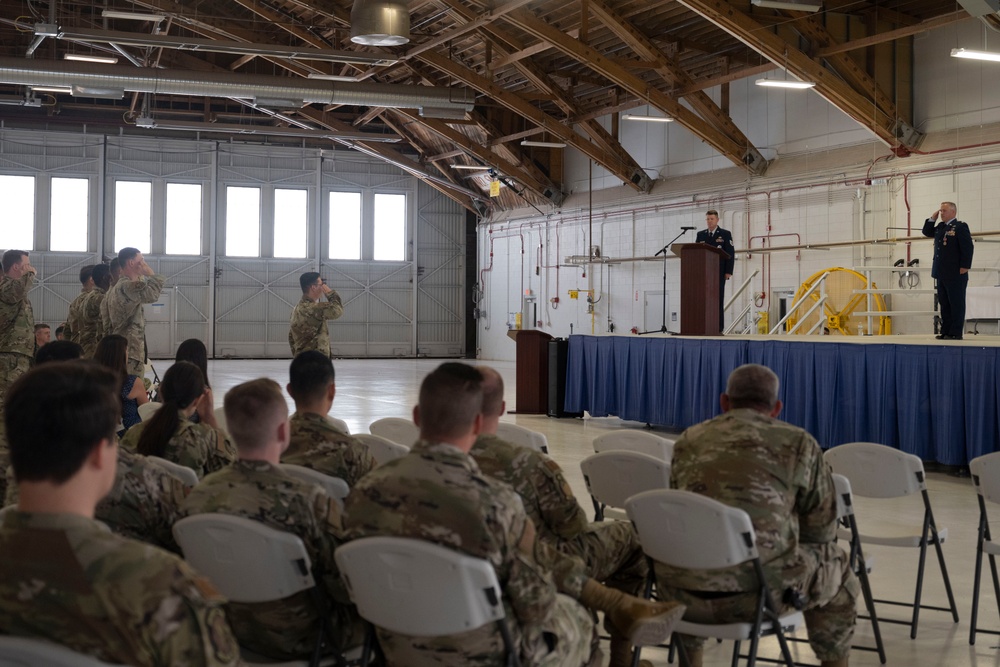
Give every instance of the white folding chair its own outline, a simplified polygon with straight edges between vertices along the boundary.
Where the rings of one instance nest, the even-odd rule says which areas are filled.
[[[341,431],[346,434],[350,434],[350,430],[347,422],[341,419],[330,416],[327,418]]]
[[[644,492],[631,497],[625,504],[627,513],[636,528],[641,546],[650,563],[646,590],[649,597],[654,577],[653,562],[664,563],[675,567],[696,570],[715,570],[752,561],[758,581],[756,614],[745,622],[706,624],[681,621],[674,628],[674,633],[735,641],[732,665],[737,665],[741,641],[749,641],[748,667],[755,665],[760,636],[776,635],[784,662],[790,667],[794,665],[785,636],[804,623],[803,614],[797,611],[781,615],[773,605],[757,550],[754,527],[746,512],[701,495],[686,491],[663,489]],[[681,645],[681,646],[682,664],[688,664]],[[635,648],[637,660],[640,647]]]
[[[380,466],[392,460],[406,455],[409,451],[410,447],[398,443],[381,436],[372,434],[354,434],[353,438],[367,447],[370,453],[375,460],[377,466]]]
[[[302,591],[307,591],[316,606],[319,621],[313,655],[309,661],[294,662],[290,664],[314,667],[330,663],[321,659],[325,646],[333,642],[334,633],[327,596],[321,585],[314,579],[311,562],[302,540],[296,535],[271,528],[257,521],[231,515],[209,513],[185,517],[173,525],[172,532],[187,561],[198,571],[207,577],[232,603],[258,603],[283,599]],[[345,664],[344,657],[338,654],[331,658],[336,666]]]
[[[387,439],[393,442],[409,447],[419,439],[419,429],[411,420],[392,417],[387,417],[372,422],[369,427],[369,432]]]
[[[373,625],[393,633],[419,637],[431,637],[461,634],[495,622],[506,649],[506,666],[511,667],[519,665],[518,649],[514,644],[506,621],[500,584],[490,563],[429,542],[416,539],[393,537],[370,537],[359,539],[339,547],[335,553],[335,560],[361,617]],[[367,665],[368,650],[362,658],[362,665]]]
[[[969,464],[973,482],[977,491],[980,514],[979,520],[970,631],[969,644],[974,646],[977,633],[1000,635],[1000,631],[994,630],[979,629],[977,623],[983,560],[983,554],[988,556],[995,597],[1000,609],[1000,581],[995,557],[1000,554],[1000,544],[993,541],[988,521],[986,501],[1000,504],[1000,451],[974,458]]]
[[[955,624],[959,618],[941,544],[947,539],[947,528],[937,528],[925,482],[925,475],[922,461],[917,457],[888,446],[874,443],[850,443],[833,447],[825,452],[824,458],[834,472],[846,476],[850,481],[854,496],[881,499],[920,495],[923,503],[922,527],[917,531],[900,536],[860,534],[861,543],[897,547],[919,548],[919,562],[913,603],[884,600],[874,600],[887,604],[911,607],[913,611],[911,621],[881,618],[882,622],[896,623],[911,626],[910,638],[916,638],[920,609],[928,609],[951,612]],[[928,544],[934,545],[950,607],[943,607],[921,604],[924,571]]]
[[[197,474],[193,469],[157,456],[147,456],[148,460],[163,468],[169,473],[180,480],[187,486],[192,487],[197,485],[199,481]]]
[[[508,442],[530,448],[543,453],[548,454],[547,437],[543,434],[512,423],[500,422],[498,425],[496,434],[499,438]]]
[[[219,429],[225,433],[228,434],[227,422],[224,410],[224,407],[220,406],[214,410],[214,415]]]
[[[834,473],[832,477],[835,488],[838,520],[849,533],[849,561],[859,580],[869,619],[871,623],[876,647],[852,646],[852,648],[877,652],[882,664],[886,663],[885,649],[881,634],[869,577],[873,561],[866,558],[862,550],[861,542],[854,512],[851,484],[847,477]]]
[[[348,495],[350,490],[346,481],[338,477],[330,476],[304,466],[284,463],[278,465],[282,471],[300,480],[311,483],[321,487],[329,497],[337,500],[341,508],[343,508],[343,501]]]
[[[623,450],[641,452],[671,462],[673,454],[674,441],[643,430],[631,429],[622,429],[603,434],[593,440],[593,448],[596,453],[612,450]]]
[[[148,401],[150,402],[139,405],[137,411],[141,421],[148,421],[159,409],[163,404],[159,402]]]
[[[90,656],[77,652],[65,647],[43,640],[9,636],[0,636],[0,667],[108,667],[109,663],[102,662]]]
[[[613,450],[591,455],[580,462],[585,483],[594,503],[596,521],[603,521],[605,507],[624,508],[627,498],[643,491],[669,488],[671,469],[670,463],[658,458],[644,453],[620,450]]]

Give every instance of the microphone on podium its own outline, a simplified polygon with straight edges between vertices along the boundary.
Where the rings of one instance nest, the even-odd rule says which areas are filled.
[[[697,228],[693,226],[682,226],[680,229],[684,231],[693,230],[694,230]]]

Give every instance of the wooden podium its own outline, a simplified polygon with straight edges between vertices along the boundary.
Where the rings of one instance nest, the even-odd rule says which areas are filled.
[[[720,262],[729,257],[725,251],[704,243],[679,243],[671,246],[671,250],[681,261],[681,335],[703,335],[716,336],[721,334],[719,326],[719,300]]]
[[[548,410],[549,377],[548,344],[553,337],[543,331],[525,329],[508,331],[508,336],[515,340],[516,348],[516,412],[520,414],[546,414]]]

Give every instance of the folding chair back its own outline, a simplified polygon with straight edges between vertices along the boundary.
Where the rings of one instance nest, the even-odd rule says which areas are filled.
[[[670,464],[659,458],[637,452],[612,450],[592,455],[581,461],[581,466],[588,491],[597,503],[610,507],[623,508],[628,498],[643,491],[669,488]]]
[[[302,541],[298,536],[271,528],[257,521],[235,516],[209,513],[187,517],[174,524],[173,533],[184,554],[185,559],[197,570],[206,576],[230,601],[242,603],[256,603],[282,599],[314,586],[310,559]]]
[[[980,513],[978,530],[969,644],[974,646],[977,633],[1000,635],[1000,631],[982,629],[978,628],[978,611],[984,554],[988,557],[995,598],[1000,608],[1000,578],[995,558],[1000,554],[1000,545],[993,541],[988,518],[986,502],[1000,503],[1000,451],[974,458],[969,464],[972,480],[977,491]]]
[[[594,439],[593,444],[594,451],[598,453],[611,450],[623,450],[641,452],[661,459],[668,462],[672,461],[674,440],[661,437],[646,431],[634,429],[621,429],[604,434]]]
[[[860,543],[899,547],[919,548],[917,576],[913,603],[884,600],[875,601],[913,608],[910,621],[887,618],[879,619],[883,622],[910,625],[912,638],[916,638],[920,609],[927,609],[951,612],[954,622],[959,622],[958,613],[941,545],[947,539],[948,529],[936,525],[926,485],[923,464],[919,458],[888,446],[874,443],[848,443],[831,448],[824,453],[824,459],[830,466],[833,472],[848,477],[854,495],[876,499],[884,499],[919,495],[923,504],[922,528],[906,535],[860,534]],[[949,604],[948,608],[921,603],[926,552],[929,543],[934,546]]]
[[[409,447],[390,440],[382,436],[371,434],[356,434],[352,437],[366,446],[374,459],[377,465],[380,466],[392,460],[405,456],[409,451]]]
[[[328,496],[340,501],[341,507],[350,490],[346,481],[340,478],[327,475],[307,467],[293,464],[279,464],[280,469],[291,476],[303,481],[309,482],[321,487]]]
[[[372,434],[377,435],[399,444],[409,447],[419,439],[419,429],[411,420],[399,418],[389,417],[377,420],[371,423],[368,431]]]
[[[503,440],[519,445],[530,448],[543,453],[548,454],[548,450],[547,439],[545,435],[515,424],[504,422],[499,422],[496,435]]]
[[[147,421],[162,407],[163,403],[150,401],[138,406],[137,411],[141,421]]]
[[[330,416],[327,418],[341,431],[346,434],[350,434],[350,430],[347,422],[341,419]]]
[[[994,503],[1000,503],[1000,451],[978,457],[972,460],[969,465],[974,485],[978,494],[987,501]]]
[[[108,667],[109,663],[102,662],[90,656],[76,652],[68,648],[42,640],[9,636],[0,636],[0,667]]]
[[[834,472],[848,477],[854,495],[872,498],[892,498],[918,494],[925,489],[923,463],[918,457],[881,444],[860,442],[840,445],[825,451],[824,458]]]
[[[187,467],[157,456],[148,456],[147,459],[164,469],[173,476],[179,479],[187,486],[192,487],[197,485],[199,481],[197,474],[193,469]]]
[[[430,637],[460,634],[495,622],[505,645],[508,665],[518,665],[518,649],[514,646],[505,618],[501,587],[490,563],[429,542],[410,538],[388,537],[370,537],[355,540],[338,548],[334,554],[337,565],[361,617],[376,626],[395,633],[419,637]]]

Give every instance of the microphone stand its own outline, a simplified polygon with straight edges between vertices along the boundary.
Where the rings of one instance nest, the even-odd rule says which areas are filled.
[[[662,254],[663,258],[662,289],[662,317],[661,328],[657,330],[643,331],[638,335],[643,335],[655,333],[672,334],[677,334],[667,330],[666,323],[666,299],[667,267],[666,262],[668,249],[674,242],[686,233],[690,229],[685,227],[681,229],[680,233],[676,236],[653,256],[658,256]]]

